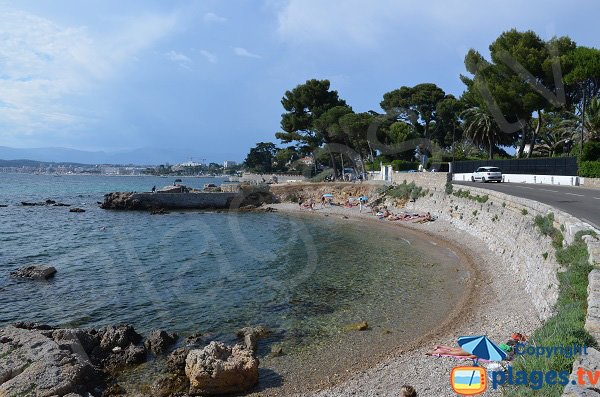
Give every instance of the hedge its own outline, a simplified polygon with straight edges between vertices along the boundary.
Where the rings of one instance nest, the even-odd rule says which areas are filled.
[[[392,167],[394,171],[398,171],[417,170],[418,168],[420,163],[418,162],[413,162],[402,160],[393,160],[391,163]]]
[[[580,161],[579,164],[579,176],[586,177],[596,178],[600,178],[600,161]]]

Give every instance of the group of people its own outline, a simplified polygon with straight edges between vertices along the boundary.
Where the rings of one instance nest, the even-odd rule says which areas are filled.
[[[428,211],[426,215],[422,215],[415,213],[405,213],[395,214],[389,211],[385,206],[381,208],[374,208],[373,211],[379,219],[385,219],[391,221],[411,221],[414,223],[425,223],[434,221],[436,218]]]
[[[453,347],[441,345],[436,345],[433,349],[426,353],[426,355],[439,356],[446,356],[472,359],[476,359],[476,356],[464,350],[460,347]],[[507,360],[512,360],[514,353],[514,346],[518,343],[524,343],[528,341],[528,336],[520,333],[513,333],[507,342],[499,345],[500,349],[507,353]]]

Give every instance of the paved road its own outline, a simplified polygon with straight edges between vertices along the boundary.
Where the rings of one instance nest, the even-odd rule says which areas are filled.
[[[455,181],[454,184],[471,186],[498,191],[504,193],[533,200],[550,205],[581,219],[600,230],[600,189],[588,189],[580,187],[547,185],[537,184],[507,183],[484,183],[462,182]]]

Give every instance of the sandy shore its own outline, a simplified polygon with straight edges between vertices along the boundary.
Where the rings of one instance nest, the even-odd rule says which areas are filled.
[[[420,396],[453,396],[449,381],[451,368],[461,365],[470,365],[471,361],[432,357],[424,354],[436,344],[456,346],[457,337],[465,335],[486,335],[497,343],[504,343],[513,332],[530,333],[540,325],[537,313],[524,289],[512,276],[500,258],[486,248],[485,243],[476,237],[456,230],[451,225],[440,220],[424,224],[395,221],[379,220],[373,215],[359,212],[359,208],[329,207],[312,211],[299,208],[298,204],[282,203],[270,206],[281,212],[301,212],[311,216],[331,216],[348,217],[349,221],[375,222],[386,228],[406,227],[428,235],[436,241],[446,242],[471,264],[473,268],[469,291],[465,291],[465,300],[445,319],[440,319],[440,327],[435,330],[425,330],[423,337],[418,339],[413,345],[400,348],[370,368],[354,373],[343,374],[330,385],[296,385],[292,388],[284,386],[280,389],[273,389],[254,395],[293,395],[298,397],[313,396],[398,396],[401,385],[408,384],[416,388]],[[485,395],[501,395],[488,390]]]

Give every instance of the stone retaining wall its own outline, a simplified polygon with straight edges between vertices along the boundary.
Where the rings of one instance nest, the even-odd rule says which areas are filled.
[[[586,188],[593,188],[600,189],[600,178],[589,178],[585,177],[587,178],[580,178],[581,182],[582,180],[582,185]]]

